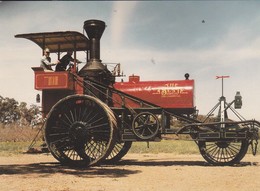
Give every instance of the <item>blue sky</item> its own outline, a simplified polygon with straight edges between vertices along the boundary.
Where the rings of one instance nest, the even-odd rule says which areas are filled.
[[[0,84],[0,96],[14,98],[19,101],[24,101],[29,104],[35,104],[35,96],[39,91],[34,90],[34,76],[31,67],[40,65],[41,49],[29,40],[14,38],[16,34],[40,32],[69,31],[67,30],[83,32],[83,24],[86,19],[99,19],[105,21],[107,26],[101,40],[101,58],[103,62],[121,63],[122,68],[126,76],[134,74],[141,76],[141,80],[175,80],[184,79],[184,74],[188,72],[196,84],[196,104],[200,114],[206,114],[217,102],[221,94],[221,81],[214,78],[218,75],[227,75],[232,76],[225,81],[225,95],[230,103],[233,99],[236,91],[240,91],[243,98],[243,106],[240,112],[243,116],[249,119],[255,118],[260,120],[260,101],[259,97],[260,93],[259,83],[260,79],[259,71],[260,55],[260,1],[132,1],[44,1],[40,2],[24,1],[20,2],[0,2],[0,63],[1,67]],[[52,54],[52,60],[56,60],[56,55]]]

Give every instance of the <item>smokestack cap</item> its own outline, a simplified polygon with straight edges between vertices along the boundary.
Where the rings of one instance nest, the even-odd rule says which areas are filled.
[[[99,20],[88,20],[84,22],[84,28],[89,38],[89,39],[93,39],[93,38],[101,40],[100,39],[104,31],[106,26],[104,21]]]

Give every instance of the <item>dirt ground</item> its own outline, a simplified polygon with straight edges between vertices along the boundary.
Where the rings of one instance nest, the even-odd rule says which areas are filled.
[[[82,169],[65,167],[60,165],[51,155],[41,154],[28,155],[28,154],[0,157],[0,190],[3,191],[118,191],[173,191],[200,191],[207,190],[216,191],[214,190],[226,191],[238,190],[245,191],[255,191],[260,190],[260,156],[247,155],[238,166],[217,167],[208,165],[200,155],[184,155],[164,154],[160,154],[127,154],[121,162],[117,165],[101,166]]]

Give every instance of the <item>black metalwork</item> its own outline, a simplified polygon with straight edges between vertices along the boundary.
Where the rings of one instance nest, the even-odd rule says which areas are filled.
[[[154,138],[157,135],[159,128],[160,127],[158,118],[153,114],[149,112],[142,112],[135,116],[135,117],[133,120],[132,127],[133,133],[139,138],[143,140],[146,140]]]

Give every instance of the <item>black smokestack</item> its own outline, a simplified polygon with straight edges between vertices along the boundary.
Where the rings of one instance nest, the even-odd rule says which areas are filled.
[[[105,68],[105,66],[101,63],[100,56],[100,40],[102,35],[104,31],[106,26],[104,21],[99,20],[88,20],[84,22],[84,28],[90,41],[90,58],[87,64],[83,67],[79,73],[80,76],[85,76],[92,73],[96,71],[104,70]],[[88,72],[89,70],[90,72],[90,73]]]
[[[88,20],[84,22],[84,28],[91,42],[90,59],[95,59],[100,60],[100,40],[103,33],[105,29],[105,24],[103,21],[97,20]]]

